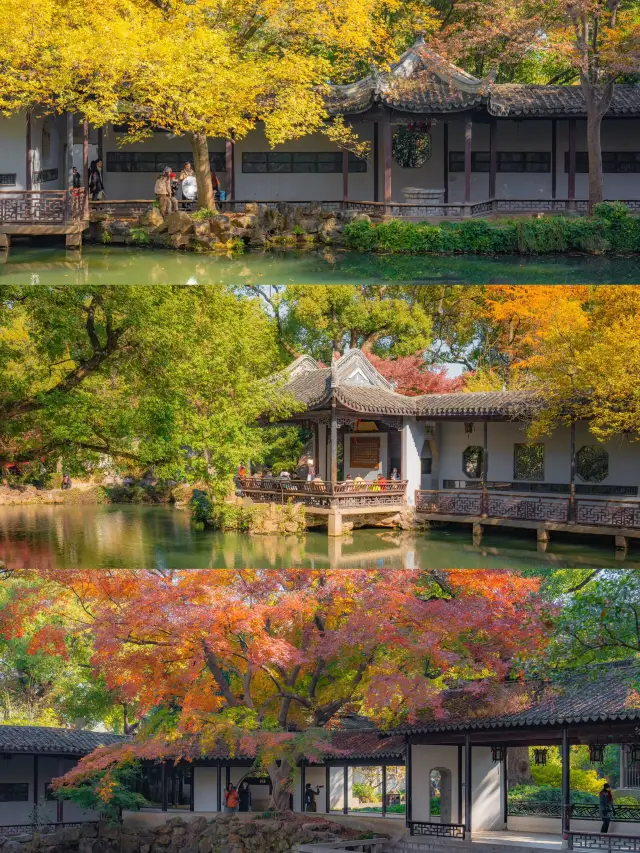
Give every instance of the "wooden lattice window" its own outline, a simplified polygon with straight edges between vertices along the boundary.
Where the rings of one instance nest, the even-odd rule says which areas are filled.
[[[378,468],[380,463],[380,438],[377,436],[359,436],[351,438],[350,466],[353,468],[368,469],[372,470]]]
[[[514,481],[524,480],[539,481],[544,480],[544,444],[516,444],[514,447]]]
[[[11,782],[9,783],[0,783],[0,803],[5,802],[28,802],[28,783],[21,783]]]
[[[583,446],[576,455],[577,471],[581,479],[587,482],[600,482],[608,476],[609,470],[609,459],[608,452],[602,447],[592,445],[588,446]]]

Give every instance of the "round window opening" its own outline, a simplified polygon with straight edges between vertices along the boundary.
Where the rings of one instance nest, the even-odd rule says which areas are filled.
[[[431,134],[425,130],[406,127],[401,127],[393,134],[392,151],[395,160],[402,168],[419,168],[431,158]]]
[[[609,464],[608,453],[604,448],[596,446],[583,446],[576,455],[577,472],[581,479],[586,482],[600,482],[608,476],[609,470]]]

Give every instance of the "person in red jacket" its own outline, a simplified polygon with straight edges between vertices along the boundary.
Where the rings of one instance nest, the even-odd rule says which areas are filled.
[[[232,813],[238,811],[239,801],[239,796],[237,790],[234,785],[230,783],[224,793],[225,805],[225,812]]]

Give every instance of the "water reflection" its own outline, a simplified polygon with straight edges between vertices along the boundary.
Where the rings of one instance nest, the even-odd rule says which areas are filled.
[[[491,531],[480,546],[473,546],[469,529],[454,526],[419,534],[381,530],[360,530],[347,537],[332,539],[320,532],[309,532],[304,538],[192,531],[186,513],[164,507],[126,506],[29,506],[3,508],[0,512],[0,561],[13,568],[162,568],[325,567],[346,568],[397,567],[420,568],[509,568],[597,566],[640,567],[640,556],[632,551],[626,561],[615,561],[612,539],[554,538],[546,554],[536,552],[535,531]]]
[[[289,283],[306,284],[372,284],[390,281],[423,284],[493,284],[497,283],[566,284],[640,283],[640,257],[560,255],[540,257],[506,256],[407,256],[341,252],[331,249],[320,251],[259,252],[253,251],[237,257],[211,256],[127,247],[109,247],[87,246],[80,252],[68,252],[56,245],[51,247],[17,246],[7,252],[0,252],[0,282],[8,284],[230,284],[236,286],[244,284],[280,285]]]

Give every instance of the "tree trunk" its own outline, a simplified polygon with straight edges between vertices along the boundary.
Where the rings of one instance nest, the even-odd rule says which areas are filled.
[[[528,747],[509,747],[507,757],[507,776],[509,788],[524,784],[532,784],[534,780],[531,773]]]
[[[193,156],[193,163],[197,185],[198,208],[207,208],[211,210],[215,210],[215,203],[211,175],[209,156],[208,142],[206,134],[202,133],[190,133]]]
[[[604,198],[603,187],[601,132],[602,114],[595,104],[588,110],[587,119],[587,143],[589,167],[589,202],[588,213],[592,215],[594,206],[602,202]]]
[[[274,761],[267,767],[272,785],[272,791],[268,809],[279,812],[287,812],[291,811],[291,783],[293,767],[289,761],[285,760],[281,760],[279,765]]]

